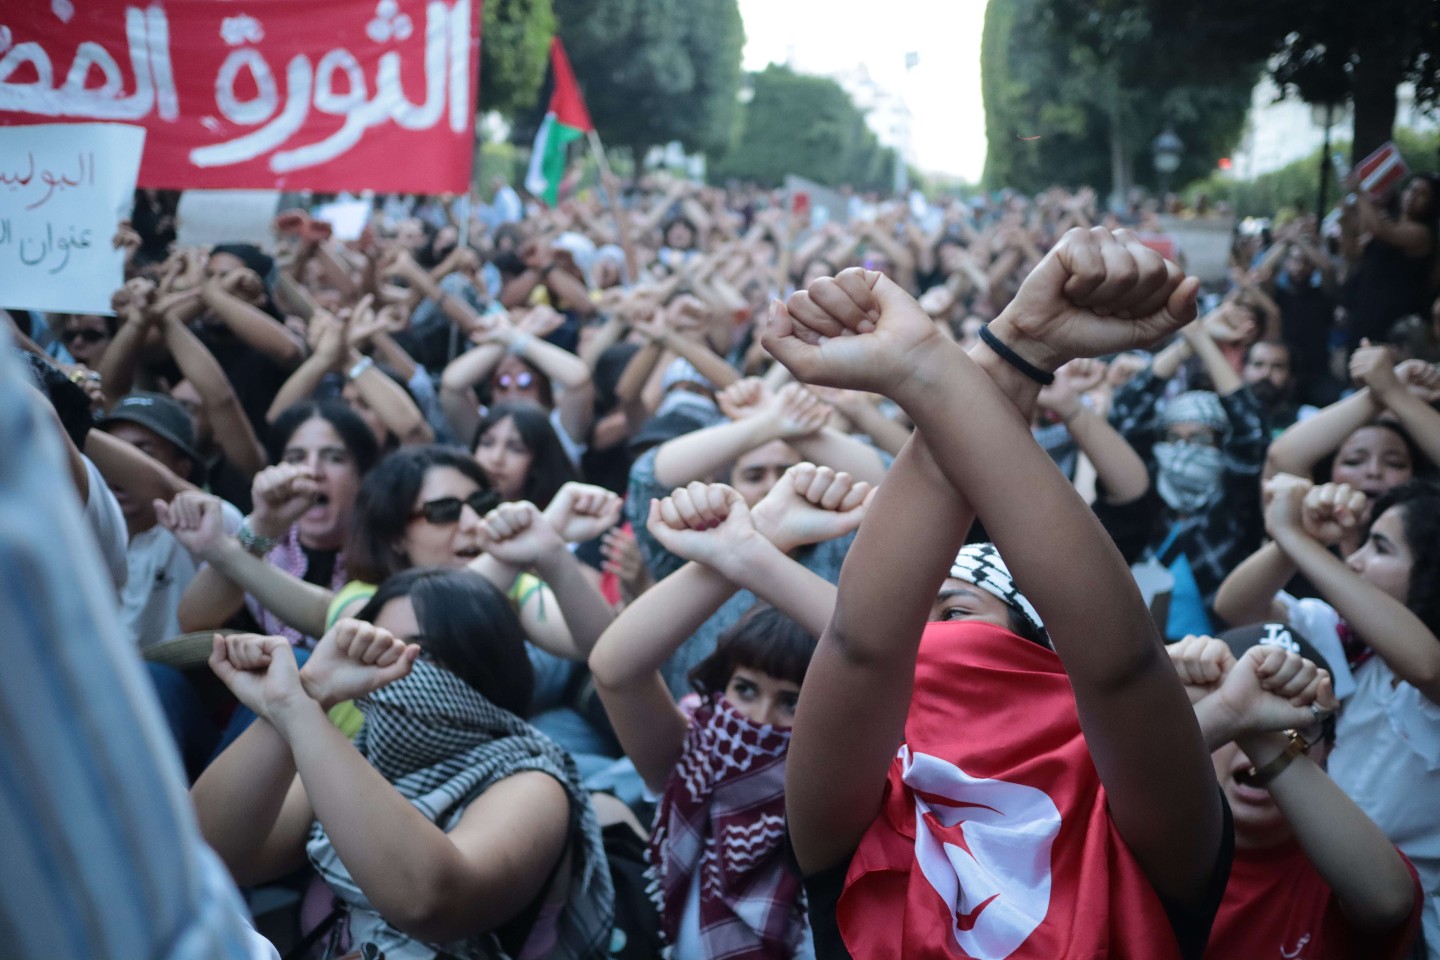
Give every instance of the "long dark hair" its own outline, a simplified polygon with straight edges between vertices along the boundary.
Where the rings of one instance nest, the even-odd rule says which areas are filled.
[[[483,577],[468,570],[426,568],[406,570],[387,579],[355,618],[372,622],[389,601],[409,596],[420,630],[419,645],[441,666],[459,677],[492,703],[523,718],[528,713],[533,694],[534,676],[522,625],[507,596]]]
[[[374,434],[362,418],[344,402],[333,399],[301,401],[285,409],[271,425],[267,435],[267,453],[272,464],[280,463],[289,441],[302,424],[316,418],[329,422],[354,460],[361,475],[367,474],[379,459],[380,451]]]
[[[436,445],[403,448],[388,455],[363,479],[357,496],[345,553],[347,569],[356,580],[378,584],[409,567],[411,561],[398,544],[410,522],[411,513],[428,471],[439,466],[453,468],[473,480],[483,490],[491,490],[491,484],[474,460],[459,451]]]
[[[713,652],[690,671],[688,677],[692,687],[703,696],[723,694],[738,666],[753,669],[777,679],[802,684],[817,640],[795,621],[764,602],[755,605],[721,635]]]
[[[1405,604],[1433,634],[1440,636],[1440,483],[1431,478],[1410,481],[1391,489],[1376,500],[1371,516],[1377,518],[1393,507],[1401,507],[1401,523],[1407,546],[1412,556],[1412,565]]]
[[[471,446],[472,453],[478,450],[479,443],[486,432],[504,419],[511,418],[522,442],[533,458],[521,490],[520,499],[528,500],[543,510],[565,483],[581,479],[579,473],[571,462],[547,414],[538,406],[524,402],[511,402],[497,405],[489,409],[477,428]]]

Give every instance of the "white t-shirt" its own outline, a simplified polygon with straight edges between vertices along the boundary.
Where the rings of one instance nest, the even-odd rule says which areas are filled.
[[[1338,718],[1336,743],[1327,767],[1332,778],[1414,864],[1426,896],[1421,915],[1430,958],[1440,957],[1440,706],[1424,697],[1415,686],[1397,681],[1394,673],[1377,654],[1355,670],[1356,689]]]
[[[117,594],[125,587],[128,577],[127,542],[127,530],[123,514],[105,479],[93,462],[81,454],[89,479],[88,495],[84,508],[85,519],[96,540],[101,557],[109,571]]]
[[[181,633],[177,615],[180,600],[201,564],[168,530],[159,524],[131,538],[127,548],[129,577],[121,596],[122,617],[128,638],[142,650]],[[234,535],[244,518],[236,507],[222,500],[223,526],[227,533]]]

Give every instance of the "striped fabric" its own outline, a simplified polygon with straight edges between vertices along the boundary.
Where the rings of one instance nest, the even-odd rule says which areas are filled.
[[[184,773],[137,655],[123,640],[114,588],[81,517],[80,502],[62,465],[60,443],[14,355],[10,336],[0,330],[0,458],[0,622],[6,626],[0,653],[0,952],[7,958],[105,960],[279,957],[246,922],[243,903],[220,862],[201,839],[186,795]]]

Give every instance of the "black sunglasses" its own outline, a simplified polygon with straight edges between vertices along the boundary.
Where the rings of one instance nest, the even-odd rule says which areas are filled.
[[[429,523],[437,525],[451,524],[459,520],[464,506],[468,504],[476,514],[482,517],[501,503],[499,495],[495,491],[477,490],[466,498],[450,497],[439,498],[422,503],[418,509],[412,513],[411,519],[424,519]]]
[[[90,343],[98,342],[109,337],[108,332],[91,328],[83,328],[64,331],[61,335],[61,339],[68,344],[80,339]]]

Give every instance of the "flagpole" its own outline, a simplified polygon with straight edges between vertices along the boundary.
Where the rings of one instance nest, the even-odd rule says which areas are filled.
[[[624,216],[619,203],[618,188],[619,184],[610,168],[606,154],[597,132],[593,128],[587,131],[588,141],[600,167],[602,183],[613,215],[615,219],[629,279],[632,284],[638,281],[638,260],[631,240],[629,224]]]

